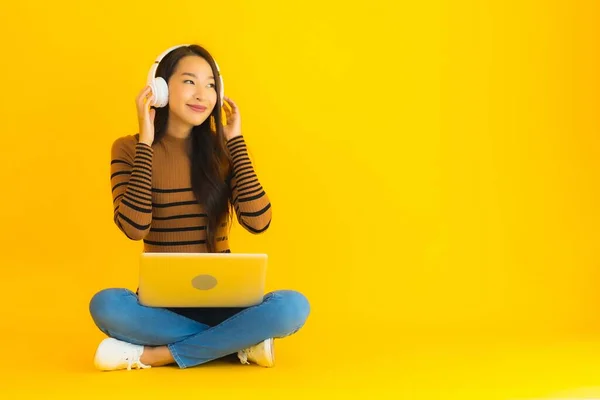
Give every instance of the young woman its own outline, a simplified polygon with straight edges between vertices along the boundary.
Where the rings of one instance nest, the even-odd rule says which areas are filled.
[[[216,63],[208,51],[197,45],[184,45],[167,51],[165,56],[158,59],[151,73],[167,82],[163,89],[152,82],[139,93],[136,100],[140,133],[119,138],[112,145],[111,178],[115,225],[131,240],[143,240],[145,252],[229,252],[228,229],[235,213],[240,224],[249,232],[258,234],[268,229],[271,219],[271,204],[253,168],[241,130],[238,106],[230,98],[222,97],[222,79]],[[138,369],[174,364],[182,368],[195,366],[236,353],[242,363],[252,362],[267,367],[274,366],[273,339],[291,335],[303,327],[311,308],[305,296],[296,291],[282,290],[268,293],[261,304],[243,309],[183,308],[150,308],[140,304],[136,293],[123,288],[110,288],[96,293],[90,303],[90,313],[97,327],[109,337],[101,342],[95,354],[94,364],[99,370]],[[160,90],[169,91],[163,101],[156,102]],[[226,124],[221,123],[224,109]]]

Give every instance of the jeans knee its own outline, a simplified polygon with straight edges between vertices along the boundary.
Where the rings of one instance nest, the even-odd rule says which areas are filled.
[[[122,310],[124,302],[133,293],[126,289],[111,288],[99,291],[90,299],[89,310],[93,320],[99,328],[105,330],[115,323],[113,321],[123,315],[123,310]]]
[[[294,333],[304,325],[310,313],[310,304],[307,298],[300,292],[289,290],[281,290],[273,293],[274,300],[277,305],[275,314],[277,329],[281,336],[285,336]]]

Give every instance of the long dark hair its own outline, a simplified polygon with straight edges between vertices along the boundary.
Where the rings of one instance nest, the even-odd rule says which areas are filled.
[[[209,252],[215,252],[217,238],[216,233],[221,222],[230,223],[232,214],[231,193],[229,186],[229,181],[231,177],[232,165],[227,153],[225,137],[223,133],[222,114],[220,105],[223,100],[219,98],[209,118],[200,125],[193,127],[190,136],[191,141],[190,148],[192,189],[198,201],[204,206],[208,221],[206,235],[206,242]],[[157,67],[156,76],[162,77],[168,82],[180,59],[186,56],[199,56],[206,60],[211,67],[216,84],[216,93],[220,93],[220,81],[218,77],[219,71],[211,54],[204,48],[198,45],[191,45],[175,49],[165,56]],[[168,107],[156,109],[155,122],[155,142],[159,142],[165,136],[169,112]]]

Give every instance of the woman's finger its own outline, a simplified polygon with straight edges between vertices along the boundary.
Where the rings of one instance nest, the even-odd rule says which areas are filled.
[[[231,107],[232,111],[234,111],[235,112],[238,108],[235,102],[230,98],[226,96],[224,96],[225,99],[228,105]]]
[[[147,99],[150,94],[152,94],[151,89],[149,86],[146,86],[139,94],[136,99],[138,105],[143,104],[144,104],[144,100]]]
[[[151,88],[150,86],[146,86],[140,91],[139,96],[140,97],[142,97],[146,95],[151,92]]]
[[[225,110],[229,110],[231,106],[230,105],[227,101],[227,99],[225,96],[223,99],[223,103],[222,105]]]
[[[228,116],[231,114],[231,109],[228,103],[224,102],[223,105],[222,109],[223,109],[227,117]]]

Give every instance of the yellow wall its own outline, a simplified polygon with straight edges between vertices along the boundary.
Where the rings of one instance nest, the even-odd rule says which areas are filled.
[[[273,199],[274,221],[267,234],[254,237],[237,227],[232,237],[233,251],[265,251],[271,255],[269,289],[288,287],[306,292],[313,304],[313,319],[306,329],[338,335],[341,341],[355,342],[368,326],[401,325],[392,332],[420,330],[447,333],[511,330],[518,333],[553,332],[578,333],[599,329],[598,210],[598,36],[596,2],[520,1],[432,1],[393,5],[393,1],[373,0],[357,6],[309,0],[284,6],[269,2],[231,1],[222,4],[181,1],[108,1],[102,5],[13,2],[0,13],[0,34],[3,38],[0,167],[2,226],[0,234],[4,288],[0,293],[4,329],[28,322],[24,315],[42,304],[53,312],[39,316],[44,323],[73,323],[73,329],[91,331],[86,302],[95,291],[107,286],[135,287],[137,257],[142,244],[128,241],[113,224],[109,174],[110,146],[116,137],[137,131],[134,99],[155,56],[171,45],[191,41],[207,46],[220,61],[227,93],[240,104],[244,129],[261,181]]]

